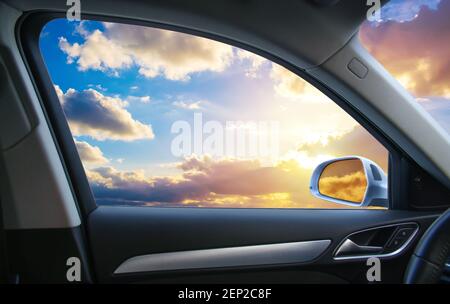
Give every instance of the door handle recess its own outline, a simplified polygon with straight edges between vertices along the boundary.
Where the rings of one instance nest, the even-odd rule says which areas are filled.
[[[349,239],[346,239],[338,249],[335,254],[335,257],[343,256],[362,255],[370,254],[374,254],[382,252],[383,248],[384,247],[375,246],[371,246],[359,245]]]
[[[383,257],[392,257],[401,254],[414,238],[419,230],[418,224],[414,222],[410,222],[406,223],[399,223],[376,227],[354,232],[346,236],[343,242],[338,246],[334,253],[333,257],[335,260],[358,259],[368,258],[372,256]]]

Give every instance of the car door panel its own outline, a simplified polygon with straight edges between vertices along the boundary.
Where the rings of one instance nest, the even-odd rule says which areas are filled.
[[[355,273],[365,269],[365,259],[356,260],[334,260],[333,255],[337,246],[350,234],[364,229],[400,223],[417,223],[420,228],[414,239],[400,255],[386,259],[396,269],[405,269],[402,257],[437,216],[431,213],[418,212],[375,210],[242,209],[162,208],[127,207],[116,207],[101,206],[89,215],[88,227],[97,275],[100,282],[128,282],[161,281],[179,283],[185,278],[213,283],[216,282],[251,279],[258,273],[263,281],[277,282],[276,273],[291,274],[295,281],[307,280],[309,271],[330,282],[342,275],[345,281],[355,280]],[[313,254],[302,250],[301,246],[292,248],[292,244],[302,244],[310,247],[322,242],[323,246]],[[402,276],[397,274],[391,278],[395,280]],[[130,269],[129,259],[135,264]],[[298,250],[298,256],[289,251]],[[278,249],[273,252],[267,248]]]

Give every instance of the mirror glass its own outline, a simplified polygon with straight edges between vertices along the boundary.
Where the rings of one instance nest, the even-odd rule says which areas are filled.
[[[365,193],[367,186],[367,181],[362,162],[358,159],[348,159],[346,160],[341,160],[328,164],[324,169],[319,179],[319,192],[323,195],[336,199],[348,201],[354,203],[362,203],[364,198]]]

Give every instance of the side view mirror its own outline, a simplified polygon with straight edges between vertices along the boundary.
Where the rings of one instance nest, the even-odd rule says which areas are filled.
[[[358,207],[376,206],[379,207],[388,207],[388,200],[387,177],[384,171],[374,162],[368,159],[357,156],[347,156],[326,161],[317,166],[313,172],[311,179],[310,186],[311,193],[315,196],[321,199],[340,204]]]

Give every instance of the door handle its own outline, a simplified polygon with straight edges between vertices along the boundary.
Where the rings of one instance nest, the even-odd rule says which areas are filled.
[[[343,256],[362,255],[370,254],[374,254],[382,252],[383,248],[384,247],[374,246],[369,246],[359,245],[349,239],[346,239],[338,249],[335,254],[335,257]]]
[[[400,254],[408,245],[413,239],[419,230],[418,224],[414,222],[409,222],[407,223],[400,223],[376,227],[354,232],[346,236],[343,242],[339,244],[334,252],[333,257],[335,260],[358,259],[367,258],[372,256],[383,257],[394,256]]]

